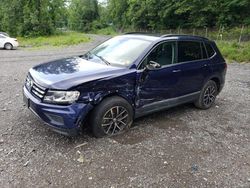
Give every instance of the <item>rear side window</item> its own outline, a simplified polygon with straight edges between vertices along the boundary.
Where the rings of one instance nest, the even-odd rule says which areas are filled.
[[[208,59],[207,54],[204,43],[202,42],[203,43],[199,43],[201,44],[202,54],[203,59],[207,59],[207,57]]]
[[[210,44],[206,43],[205,44],[207,52],[209,58],[213,56],[215,53],[214,49],[213,48]]]
[[[192,41],[181,41],[179,42],[178,43],[178,62],[184,62],[198,60],[203,59],[202,55],[202,51],[201,47],[200,42]]]

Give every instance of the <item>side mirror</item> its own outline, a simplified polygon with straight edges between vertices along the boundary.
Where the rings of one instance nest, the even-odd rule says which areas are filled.
[[[146,66],[146,69],[149,70],[156,70],[161,68],[161,65],[158,63],[154,61],[150,61]]]

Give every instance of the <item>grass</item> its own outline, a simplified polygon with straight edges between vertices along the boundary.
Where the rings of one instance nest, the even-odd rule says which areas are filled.
[[[18,41],[19,41],[21,47],[42,48],[45,47],[55,47],[72,45],[76,45],[82,43],[90,42],[91,41],[90,37],[86,36],[86,34],[75,32],[64,32],[56,35],[48,36],[34,37],[30,38],[22,37],[18,37]]]
[[[95,34],[104,35],[108,35],[115,36],[119,34],[120,33],[116,33],[118,32],[112,27],[108,27],[94,31]]]
[[[236,62],[245,63],[250,63],[250,42],[243,42],[240,44],[236,42],[221,41],[217,41],[217,44],[221,52],[225,59],[229,60],[229,62],[236,61]]]

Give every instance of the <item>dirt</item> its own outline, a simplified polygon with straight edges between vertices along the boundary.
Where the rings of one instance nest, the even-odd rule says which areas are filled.
[[[23,105],[22,96],[22,86],[27,73],[32,66],[55,59],[83,54],[83,53],[106,39],[107,37],[92,35],[93,42],[65,48],[57,48],[34,50],[21,49],[12,51],[0,50],[0,187],[142,187],[250,187],[250,64],[229,64],[226,83],[225,87],[218,97],[214,106],[208,110],[198,110],[191,104],[184,105],[150,115],[136,120],[132,129],[128,133],[111,138],[97,139],[86,133],[81,136],[73,138],[68,138],[53,132],[44,126],[43,122],[39,120]]]

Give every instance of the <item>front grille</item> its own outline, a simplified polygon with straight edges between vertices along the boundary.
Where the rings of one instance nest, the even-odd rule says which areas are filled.
[[[32,94],[33,94],[37,97],[41,99],[44,97],[45,93],[45,88],[43,88],[40,86],[39,86],[35,83],[33,83],[33,87],[32,85],[31,90]]]
[[[29,90],[31,94],[37,98],[42,99],[43,99],[44,96],[46,91],[46,88],[45,88],[41,86],[40,86],[34,82],[30,76],[27,76],[25,84],[27,89]]]

